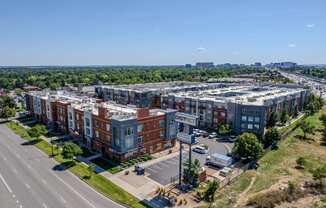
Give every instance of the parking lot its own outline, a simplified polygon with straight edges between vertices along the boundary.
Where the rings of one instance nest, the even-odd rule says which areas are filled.
[[[146,167],[146,171],[149,175],[148,177],[157,182],[163,185],[169,184],[173,180],[177,180],[179,172],[179,155],[174,157],[154,164]],[[198,137],[198,144],[194,145],[194,146],[202,144],[206,144],[209,148],[207,154],[200,154],[192,151],[192,159],[198,159],[203,167],[205,166],[206,156],[214,153],[227,154],[232,148],[234,143],[217,141],[216,139],[212,139],[200,137]],[[188,158],[189,152],[184,150],[183,155],[183,161],[185,162]]]

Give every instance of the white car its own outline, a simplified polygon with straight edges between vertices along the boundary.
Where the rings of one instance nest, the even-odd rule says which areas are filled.
[[[204,154],[208,153],[208,149],[204,148],[206,147],[200,146],[198,146],[194,148],[193,151],[201,154]]]

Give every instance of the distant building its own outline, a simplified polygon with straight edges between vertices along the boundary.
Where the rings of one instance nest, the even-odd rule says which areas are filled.
[[[279,63],[271,63],[266,65],[267,67],[272,68],[277,68],[284,69],[295,68],[297,65],[297,63],[291,62],[281,62]]]
[[[259,62],[255,62],[254,65],[256,67],[262,67],[262,64]]]
[[[197,64],[196,62],[196,67],[201,68],[213,68],[214,67],[214,63],[212,62],[198,62]]]
[[[185,64],[185,68],[191,68],[193,66],[190,64]]]

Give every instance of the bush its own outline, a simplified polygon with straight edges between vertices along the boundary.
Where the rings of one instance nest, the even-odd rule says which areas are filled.
[[[62,154],[65,159],[71,159],[76,156],[79,155],[81,155],[83,152],[81,148],[77,145],[76,144],[71,142],[68,142],[64,144]]]

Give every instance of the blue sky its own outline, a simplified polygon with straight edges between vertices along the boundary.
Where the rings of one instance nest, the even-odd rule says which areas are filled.
[[[265,63],[281,61],[293,61],[303,64],[326,64],[326,0],[320,0],[102,0],[0,0],[0,65],[163,65],[193,63],[201,61],[212,61],[216,63],[251,63],[257,61]]]

